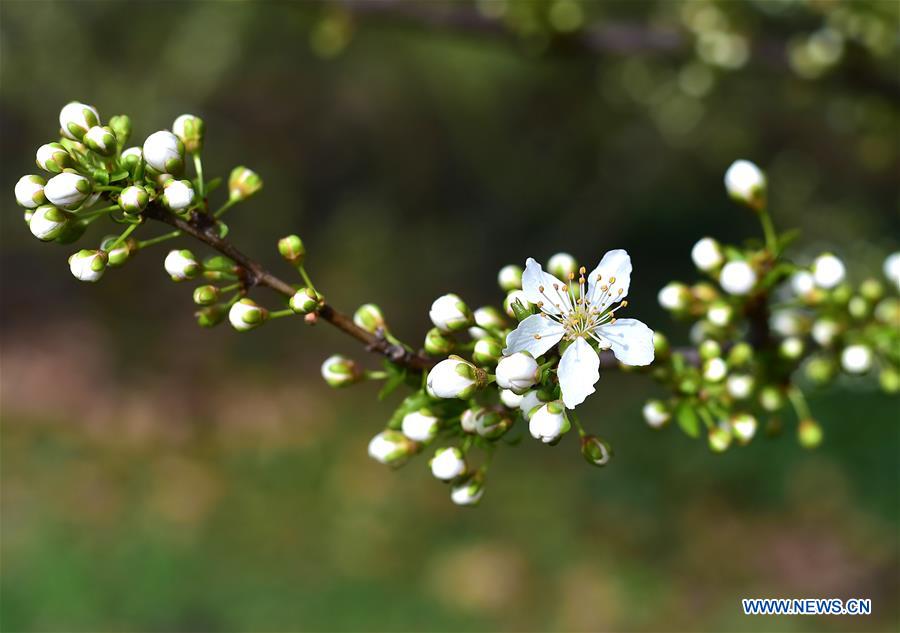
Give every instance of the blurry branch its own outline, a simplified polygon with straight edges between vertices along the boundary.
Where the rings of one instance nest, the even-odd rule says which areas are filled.
[[[423,27],[427,29],[506,41],[513,44],[521,40],[502,20],[482,14],[468,4],[459,3],[441,4],[411,0],[322,0],[323,5],[341,7],[352,15],[367,20],[409,27]],[[622,22],[607,22],[588,25],[574,33],[556,35],[547,50],[549,54],[593,56],[639,54],[688,55],[693,51],[693,39],[685,32],[677,29]],[[895,73],[892,77],[881,76],[857,60],[850,59],[834,74],[849,85],[879,93],[886,97],[900,98],[900,84]],[[752,41],[752,58],[778,71],[790,71],[786,40],[753,36]]]

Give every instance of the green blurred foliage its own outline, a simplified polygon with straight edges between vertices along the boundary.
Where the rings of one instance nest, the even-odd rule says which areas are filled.
[[[552,450],[530,442],[499,457],[481,508],[457,510],[419,460],[397,475],[365,459],[365,444],[393,409],[364,393],[334,396],[319,379],[317,366],[330,351],[364,355],[335,331],[278,321],[248,335],[195,329],[188,289],[169,282],[161,266],[165,250],[147,252],[91,288],[72,279],[64,264],[70,250],[36,244],[22,223],[10,191],[18,176],[33,171],[33,149],[54,137],[59,107],[72,98],[94,103],[104,117],[128,112],[138,141],[187,110],[207,120],[206,173],[225,175],[234,164],[248,164],[267,181],[262,193],[229,218],[235,243],[286,275],[274,240],[297,231],[309,248],[309,270],[334,304],[348,309],[376,300],[398,334],[414,341],[427,330],[426,308],[437,294],[456,290],[473,306],[499,299],[493,278],[500,265],[566,250],[589,262],[610,248],[627,247],[635,262],[632,314],[680,339],[655,304],[655,292],[671,278],[692,279],[689,247],[705,233],[730,242],[756,233],[755,219],[725,199],[721,173],[734,158],[750,158],[768,169],[775,222],[804,230],[795,252],[800,261],[827,246],[847,260],[852,276],[875,272],[897,242],[896,2],[554,2],[408,3],[367,11],[308,3],[6,2],[0,5],[0,128],[3,140],[2,265],[2,559],[0,629],[11,630],[898,630],[898,403],[853,382],[810,399],[827,436],[821,451],[803,452],[791,437],[759,441],[719,457],[673,432],[652,433],[639,419],[648,384],[633,376],[605,376],[581,418],[617,449],[613,463],[602,471],[584,466],[573,437]],[[748,619],[738,614],[741,596],[871,596],[875,613],[869,618]],[[577,42],[588,30],[622,26],[675,33],[683,43],[668,50],[584,51]],[[459,9],[501,28],[461,30],[452,19]]]

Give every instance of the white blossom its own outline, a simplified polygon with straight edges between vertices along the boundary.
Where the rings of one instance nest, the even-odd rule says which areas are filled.
[[[815,284],[819,287],[827,290],[833,288],[842,282],[845,278],[846,270],[842,261],[834,255],[826,253],[816,258],[813,263],[811,268]]]
[[[70,214],[51,205],[43,205],[34,210],[29,223],[29,229],[36,238],[43,241],[50,241],[59,236],[64,228],[71,218]]]
[[[699,270],[707,272],[716,268],[722,264],[724,260],[724,256],[721,247],[717,241],[710,237],[705,237],[696,242],[692,248],[691,257],[695,265]]]
[[[519,408],[526,420],[530,420],[531,413],[535,408],[544,404],[544,400],[540,398],[538,390],[532,390],[523,395],[519,403]]]
[[[505,291],[509,291],[521,288],[522,272],[523,274],[521,267],[514,265],[507,265],[500,269],[498,276],[498,283],[501,289]]]
[[[688,288],[684,284],[676,282],[670,282],[659,291],[657,298],[660,306],[667,310],[676,311],[682,310],[686,308],[690,299],[690,293]]]
[[[813,275],[808,271],[804,270],[800,270],[791,275],[790,280],[791,288],[795,295],[802,297],[812,292],[815,288],[815,281]]]
[[[837,336],[840,332],[840,327],[837,321],[831,318],[823,317],[814,322],[811,331],[812,338],[820,345],[824,347],[829,347],[834,341]]]
[[[726,385],[726,389],[731,396],[736,399],[741,400],[748,398],[752,393],[754,386],[754,377],[744,374],[733,374],[727,377]]]
[[[648,425],[654,428],[659,428],[666,424],[671,417],[671,415],[664,403],[659,400],[651,400],[646,402],[642,409],[642,413],[645,421]]]
[[[162,196],[162,200],[166,207],[175,212],[180,212],[189,208],[193,203],[195,196],[194,190],[190,182],[186,180],[171,180],[166,183],[164,189]]]
[[[720,272],[719,282],[722,288],[731,295],[746,295],[753,289],[757,281],[757,276],[754,270],[746,261],[740,260],[735,260],[725,264]]]
[[[703,375],[706,380],[712,382],[720,382],[727,376],[727,365],[723,359],[718,357],[713,357],[704,362],[703,369]]]
[[[871,349],[868,346],[860,344],[846,346],[841,355],[841,363],[844,370],[849,373],[856,374],[862,374],[867,372],[871,368],[873,357]]]
[[[754,436],[758,427],[757,419],[753,415],[746,413],[740,413],[731,417],[729,422],[731,427],[732,432],[740,444],[747,444]]]
[[[444,481],[450,481],[464,474],[466,470],[466,464],[462,452],[456,447],[438,448],[429,464],[433,475],[437,478]]]
[[[519,408],[524,396],[516,393],[509,389],[502,389],[500,392],[500,401],[507,407],[513,409]]]
[[[745,160],[736,160],[727,170],[724,179],[727,192],[734,199],[747,204],[751,204],[761,195],[765,192],[766,178],[762,171],[752,162]]]
[[[406,459],[413,450],[414,446],[402,433],[391,430],[386,430],[373,437],[369,443],[368,448],[368,453],[371,458],[383,464],[391,465],[395,465]]]

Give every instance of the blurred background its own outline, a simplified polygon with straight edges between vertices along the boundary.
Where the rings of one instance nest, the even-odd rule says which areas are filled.
[[[74,281],[65,262],[73,247],[41,244],[29,235],[11,193],[18,176],[35,171],[34,150],[57,135],[59,107],[75,98],[95,105],[103,116],[131,114],[136,144],[186,111],[202,116],[208,125],[204,165],[211,176],[247,164],[266,179],[264,191],[228,216],[234,242],[287,278],[291,273],[274,251],[277,237],[297,231],[308,245],[310,272],[333,304],[346,310],[375,300],[401,337],[417,342],[429,326],[426,310],[437,295],[455,290],[473,306],[501,300],[494,278],[501,265],[566,250],[590,266],[609,248],[627,248],[635,263],[630,313],[682,343],[686,336],[656,305],[656,291],[670,279],[695,280],[689,249],[703,234],[733,242],[758,235],[755,218],[726,199],[721,176],[734,158],[750,158],[768,170],[775,223],[804,230],[792,254],[802,263],[827,248],[847,260],[852,279],[879,273],[882,259],[898,247],[897,3],[893,1],[599,2],[553,1],[277,3],[33,2],[7,0],[0,4],[0,128],[2,132],[2,309],[2,544],[0,628],[7,631],[495,630],[744,631],[895,631],[899,629],[898,402],[860,382],[809,395],[826,441],[812,453],[797,446],[790,419],[783,434],[719,456],[673,429],[653,433],[641,420],[640,405],[656,393],[649,380],[610,372],[580,413],[590,430],[612,442],[617,456],[603,471],[585,465],[571,436],[553,450],[530,441],[497,454],[485,499],[477,510],[456,508],[420,458],[395,473],[366,458],[366,444],[394,409],[375,400],[375,384],[335,394],[318,377],[321,360],[337,351],[377,366],[355,343],[325,325],[310,329],[289,318],[248,334],[196,328],[189,286],[171,284],[161,266],[167,247],[150,250],[94,285]],[[871,597],[871,617],[748,618],[740,614],[740,597]]]

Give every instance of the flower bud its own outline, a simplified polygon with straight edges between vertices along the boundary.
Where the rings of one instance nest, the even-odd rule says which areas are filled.
[[[387,331],[386,323],[383,314],[378,306],[371,303],[360,306],[356,311],[353,318],[354,323],[361,328],[371,333],[375,333],[380,330]]]
[[[585,460],[590,464],[595,466],[602,467],[608,464],[613,455],[612,448],[607,442],[596,436],[589,435],[581,438],[581,453]]]
[[[456,294],[446,294],[435,300],[430,308],[429,315],[434,325],[443,332],[449,332],[462,330],[469,326],[472,322],[472,315],[469,309],[463,301]]]
[[[691,253],[691,257],[696,267],[701,271],[708,272],[717,268],[724,262],[724,256],[721,248],[718,242],[714,239],[710,237],[704,237],[694,244]]]
[[[243,166],[238,166],[233,169],[230,175],[228,186],[230,199],[240,201],[245,200],[259,191],[263,185],[262,179],[253,171]]]
[[[426,334],[424,344],[424,348],[427,353],[434,356],[445,356],[452,352],[454,345],[453,341],[449,338],[437,328],[432,328]]]
[[[476,417],[484,410],[478,406],[477,408],[469,408],[464,411],[463,412],[460,417],[460,425],[464,433],[472,434],[476,434]]]
[[[642,413],[646,423],[653,428],[661,428],[670,420],[671,415],[665,404],[660,400],[648,400],[642,408]]]
[[[745,445],[751,441],[757,431],[758,425],[757,419],[753,415],[746,413],[738,413],[730,418],[730,423],[732,434],[740,444]]]
[[[118,202],[120,207],[126,214],[133,215],[137,215],[143,212],[149,202],[149,197],[147,191],[142,187],[132,185],[125,188],[119,195]]]
[[[213,285],[204,285],[196,288],[193,293],[193,300],[196,305],[207,306],[217,303],[220,297],[219,289]]]
[[[769,320],[770,328],[779,335],[785,337],[803,335],[807,330],[808,326],[808,322],[805,316],[800,311],[792,309],[783,309],[773,312]]]
[[[325,381],[332,387],[338,388],[348,386],[359,382],[363,377],[363,373],[355,361],[340,355],[333,355],[324,361],[321,367],[321,374]]]
[[[216,326],[223,320],[226,314],[226,307],[220,304],[215,304],[203,308],[195,312],[195,316],[197,320],[198,325],[202,327],[209,328]]]
[[[467,399],[478,389],[486,385],[486,375],[484,371],[456,356],[452,356],[442,361],[430,370],[427,379],[427,384],[430,391],[435,397],[448,399],[452,398]]]
[[[130,171],[132,171],[143,161],[142,149],[136,146],[128,148],[121,153],[120,162],[122,166]]]
[[[107,262],[107,255],[103,251],[82,249],[71,256],[68,261],[73,276],[82,281],[91,282],[96,282],[101,278],[106,268]]]
[[[512,421],[508,418],[503,416],[498,412],[485,409],[480,409],[475,412],[471,422],[474,427],[474,432],[481,437],[491,440],[501,437],[512,425]]]
[[[322,296],[315,291],[309,288],[301,288],[294,293],[289,302],[289,307],[298,314],[309,314],[318,310],[322,304]]]
[[[710,448],[713,452],[720,453],[726,451],[730,446],[732,439],[732,432],[730,426],[725,423],[720,423],[710,428],[708,435],[708,443]]]
[[[60,125],[63,135],[72,140],[81,140],[90,128],[99,125],[100,120],[98,111],[92,106],[73,101],[64,106],[60,111],[59,120]]]
[[[181,140],[174,134],[166,130],[162,130],[153,133],[145,140],[142,150],[143,157],[147,164],[158,172],[178,176],[184,169],[184,146]]]
[[[511,409],[518,409],[520,406],[524,396],[518,394],[508,389],[504,389],[500,391],[500,399],[503,405]]]
[[[711,382],[720,382],[727,376],[727,365],[722,358],[716,357],[705,361],[703,365],[703,376],[706,381]]]
[[[73,243],[82,237],[90,223],[91,222],[79,219],[73,213],[59,235],[53,241],[58,244],[68,244]]]
[[[892,282],[896,288],[900,289],[900,251],[890,254],[884,261],[883,266],[883,272],[886,278]]]
[[[116,137],[112,129],[106,126],[101,126],[97,125],[90,128],[84,136],[83,141],[90,149],[102,156],[112,156],[116,151]]]
[[[757,276],[754,270],[746,261],[740,260],[735,260],[725,264],[720,272],[719,281],[722,288],[730,294],[739,296],[748,294],[752,291],[757,282]]]
[[[728,357],[728,362],[730,366],[739,366],[750,362],[753,358],[753,349],[751,345],[745,342],[741,342],[734,345],[729,352]]]
[[[693,285],[690,289],[693,296],[697,301],[704,303],[709,303],[719,298],[719,294],[716,288],[712,284],[705,282],[701,282]]]
[[[126,115],[113,115],[109,121],[109,127],[113,132],[119,145],[124,145],[130,137],[132,129],[131,119]]]
[[[559,279],[564,281],[568,280],[569,276],[577,274],[578,268],[578,264],[574,257],[567,253],[557,253],[550,258],[547,263],[547,268],[550,273]]]
[[[421,409],[406,414],[402,420],[401,430],[405,436],[412,440],[423,443],[428,443],[434,439],[438,432],[440,421],[427,409]]]
[[[804,372],[808,379],[814,383],[822,385],[827,383],[833,379],[836,373],[837,367],[829,357],[816,357],[810,358],[804,367]]]
[[[814,291],[815,287],[815,281],[812,273],[805,270],[800,270],[791,275],[790,279],[790,283],[793,293],[799,297],[803,297]]]
[[[401,433],[393,430],[386,430],[373,437],[368,446],[368,453],[371,458],[385,465],[398,466],[405,462],[416,451],[417,446]]]
[[[894,297],[887,297],[879,302],[876,306],[874,313],[876,319],[880,322],[886,324],[891,325],[896,327],[900,322],[900,300]]]
[[[847,308],[850,315],[857,320],[865,319],[870,314],[870,305],[862,296],[853,296],[849,301]]]
[[[35,209],[32,215],[29,223],[29,227],[33,235],[41,241],[51,241],[59,237],[62,233],[65,227],[73,218],[71,214],[56,207],[51,205],[43,205]]]
[[[654,354],[657,359],[663,359],[667,357],[670,351],[670,346],[667,338],[660,332],[654,330],[653,336]]]
[[[476,341],[472,356],[473,360],[479,365],[484,366],[493,366],[501,359],[503,346],[495,339],[491,338],[483,338]]]
[[[698,346],[698,354],[702,360],[707,360],[721,356],[722,350],[720,344],[713,340],[705,340]]]
[[[848,345],[842,352],[841,357],[841,364],[845,372],[853,374],[863,374],[869,371],[872,365],[873,356],[871,350],[868,346],[860,344]]]
[[[496,370],[496,381],[499,388],[508,389],[522,395],[540,380],[540,367],[534,358],[527,352],[518,352],[503,358],[498,362]]]
[[[46,181],[38,175],[27,175],[21,177],[15,186],[15,196],[18,204],[23,207],[33,209],[45,203],[46,199],[43,191]]]
[[[243,298],[232,305],[229,311],[229,320],[234,329],[240,332],[247,331],[259,326],[267,320],[268,316],[268,311],[248,298]],[[322,368],[323,376],[325,372],[325,364]]]
[[[746,374],[733,374],[727,377],[726,386],[726,390],[734,399],[741,400],[749,398],[752,395],[754,387],[754,378]]]
[[[124,265],[130,258],[132,253],[138,249],[137,242],[132,238],[127,238],[120,242],[119,236],[115,235],[111,235],[105,237],[101,242],[100,249],[107,253],[108,263],[108,267],[118,267]]]
[[[732,199],[757,209],[763,204],[766,191],[766,179],[764,173],[752,162],[745,160],[738,160],[733,162],[726,172],[724,180],[727,192]]]
[[[502,314],[495,308],[491,306],[484,306],[475,310],[473,314],[476,326],[488,330],[503,330],[506,326],[506,322]]]
[[[460,449],[456,447],[446,447],[437,449],[434,456],[429,462],[433,476],[444,481],[450,481],[466,473],[466,463]]]
[[[521,289],[522,285],[522,279],[523,271],[520,266],[512,265],[507,265],[500,269],[498,276],[498,283],[501,289],[508,292],[517,289]]]
[[[83,203],[92,191],[91,182],[86,178],[76,173],[64,172],[52,177],[44,187],[44,194],[49,202],[54,205],[66,209],[74,209]]]
[[[201,267],[190,250],[171,250],[167,255],[164,261],[164,266],[166,271],[174,281],[178,282],[194,278],[200,273]]]
[[[831,254],[827,253],[821,255],[814,260],[811,269],[815,284],[819,287],[828,290],[834,288],[844,280],[846,271],[843,261]]]
[[[204,134],[204,121],[195,115],[187,114],[182,114],[174,120],[172,127],[172,131],[182,142],[187,153],[195,154],[202,149]]]
[[[657,298],[660,306],[667,310],[674,311],[681,311],[688,307],[690,299],[690,292],[686,285],[678,282],[670,282],[659,291]]]
[[[515,290],[508,293],[503,302],[503,309],[509,317],[519,320],[519,316],[526,316],[525,313],[531,313],[532,305],[528,300],[526,294],[521,290]],[[515,308],[516,302],[522,306],[518,314]]]
[[[454,504],[462,506],[472,506],[478,504],[484,493],[484,487],[483,478],[476,474],[451,487],[451,499]]]
[[[725,327],[732,322],[733,314],[733,308],[729,304],[722,301],[716,301],[709,305],[706,315],[707,320],[714,325],[718,327]]]
[[[532,436],[547,444],[555,444],[570,428],[570,423],[566,415],[564,404],[560,401],[554,401],[543,405],[531,415],[529,422],[529,431]]]
[[[162,198],[162,202],[169,210],[176,214],[183,213],[189,209],[194,201],[195,195],[193,187],[190,181],[186,180],[171,180],[165,183]]]
[[[891,367],[884,367],[879,374],[879,382],[883,391],[890,394],[895,394],[900,392],[900,371]]]
[[[290,263],[297,266],[303,263],[306,253],[305,247],[300,237],[296,235],[289,235],[278,240],[278,251],[283,258]]]
[[[835,339],[840,332],[840,324],[835,320],[828,317],[823,317],[814,322],[811,332],[813,339],[820,345],[824,347],[830,347],[833,343]]]
[[[536,411],[536,409],[552,399],[551,397],[546,397],[544,393],[536,389],[523,394],[519,403],[519,410],[522,412],[525,419],[530,421],[532,413]]]
[[[36,163],[40,168],[53,173],[59,173],[73,165],[73,161],[70,155],[62,145],[54,142],[42,145],[36,152]]]
[[[823,433],[821,428],[813,419],[804,419],[799,422],[797,431],[799,444],[804,448],[812,449],[817,447],[821,442],[823,438]]]
[[[762,388],[759,395],[760,404],[763,409],[769,412],[775,412],[782,408],[784,404],[784,397],[781,391],[776,387],[770,385]]]
[[[789,360],[796,360],[800,358],[804,351],[804,341],[798,337],[789,337],[781,341],[778,351],[780,356]]]

